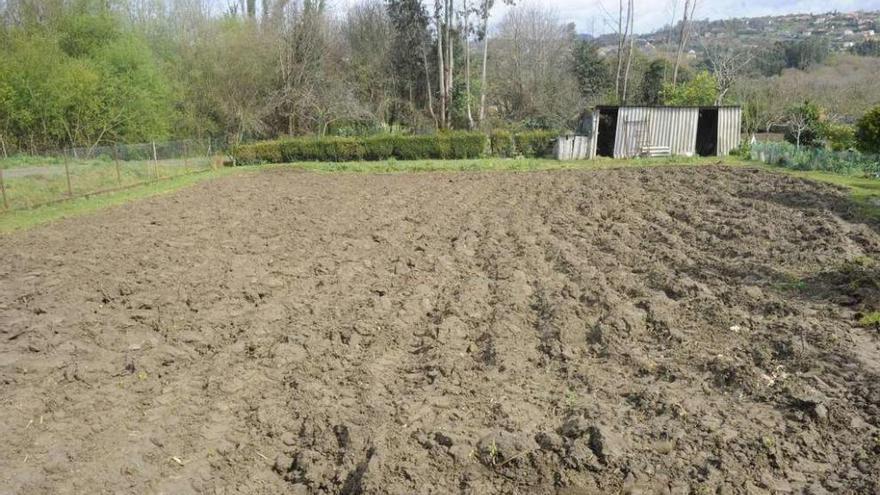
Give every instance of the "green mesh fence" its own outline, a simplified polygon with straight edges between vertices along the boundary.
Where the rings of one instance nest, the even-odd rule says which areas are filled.
[[[880,156],[861,153],[857,151],[847,151],[839,152],[803,147],[799,149],[795,146],[786,142],[758,142],[752,144],[750,149],[751,159],[765,163],[795,170],[816,171],[822,171],[845,175],[866,176],[880,178]]]

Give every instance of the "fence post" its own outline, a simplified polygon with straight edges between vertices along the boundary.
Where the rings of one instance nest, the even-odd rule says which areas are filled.
[[[212,141],[210,137],[206,138],[207,142],[207,156],[210,160],[212,172],[217,170],[217,161],[212,153]]]
[[[62,153],[64,157],[64,162],[66,178],[67,183],[68,197],[72,198],[72,189],[70,173],[69,168],[69,161],[67,153],[66,154],[62,149]]]
[[[157,150],[156,149],[155,141],[151,141],[152,147],[154,164],[155,176],[157,182],[160,178],[158,166]]]
[[[9,207],[7,199],[4,179],[3,174],[3,170],[4,169],[0,168],[0,192],[2,192],[2,197],[4,209],[8,211]]]
[[[187,143],[184,139],[183,144],[183,149],[184,167],[184,171],[185,173],[189,173],[188,160],[187,154],[188,146],[187,148]]]
[[[119,161],[118,154],[118,143],[114,143],[114,159],[116,176],[118,185],[121,185],[121,178]]]

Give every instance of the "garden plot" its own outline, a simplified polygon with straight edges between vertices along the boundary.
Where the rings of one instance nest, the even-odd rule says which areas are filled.
[[[880,333],[864,318],[879,309],[880,227],[858,218],[844,193],[827,185],[740,167],[659,167],[642,169],[516,173],[320,174],[279,169],[205,182],[190,189],[0,238],[0,486],[12,493],[619,493],[802,492],[878,493],[880,483]]]

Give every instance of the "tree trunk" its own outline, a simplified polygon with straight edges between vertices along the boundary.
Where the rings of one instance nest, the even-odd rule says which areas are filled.
[[[684,49],[687,43],[689,32],[688,22],[690,17],[692,18],[696,8],[697,0],[693,0],[691,4],[691,0],[685,0],[681,31],[679,40],[679,44],[676,56],[673,73],[673,88],[677,85],[678,72],[680,67]]]
[[[627,31],[629,32],[630,40],[629,50],[627,56],[626,68],[624,73],[622,97],[621,101],[624,105],[627,100],[628,79],[630,72],[633,53],[635,40],[634,31],[634,0],[629,0],[628,11],[628,26]]]
[[[440,14],[440,0],[435,0],[435,22],[437,30],[437,58],[439,81],[438,94],[439,92],[440,116],[440,128],[444,130],[447,126],[446,117],[446,99],[444,58],[443,41],[443,27]]]
[[[465,81],[466,103],[466,109],[469,129],[472,131],[475,127],[474,119],[472,113],[471,93],[470,80],[471,76],[470,71],[470,47],[469,43],[470,35],[470,26],[469,22],[470,16],[467,0],[463,0],[463,6],[462,4],[464,19],[463,25],[464,37],[465,61]]]
[[[438,127],[438,121],[434,110],[432,90],[430,80],[430,72],[424,43],[422,43],[422,55],[426,81],[427,101],[428,110],[434,123],[435,128]]]
[[[488,7],[484,8],[483,21],[483,26],[482,30],[484,39],[483,40],[483,48],[481,73],[480,97],[479,120],[480,126],[482,127],[484,123],[486,107],[487,64],[488,50],[488,44],[489,38],[487,29],[488,27],[488,18],[489,16]]]
[[[623,0],[619,0],[618,32],[618,43],[617,58],[615,82],[615,94],[618,99],[620,98],[620,80],[623,62],[623,50],[626,36],[624,32],[623,19]]]
[[[445,64],[447,76],[445,88],[447,102],[446,107],[447,115],[446,119],[447,127],[452,128],[452,100],[451,100],[454,81],[453,82],[454,59],[454,44],[452,40],[452,25],[454,21],[454,0],[446,0],[446,48],[447,56]]]

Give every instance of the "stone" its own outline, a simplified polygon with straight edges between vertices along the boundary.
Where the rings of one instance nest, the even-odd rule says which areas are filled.
[[[625,452],[625,444],[622,437],[608,426],[601,425],[590,428],[590,446],[594,453],[605,463],[613,462],[623,456]]]

